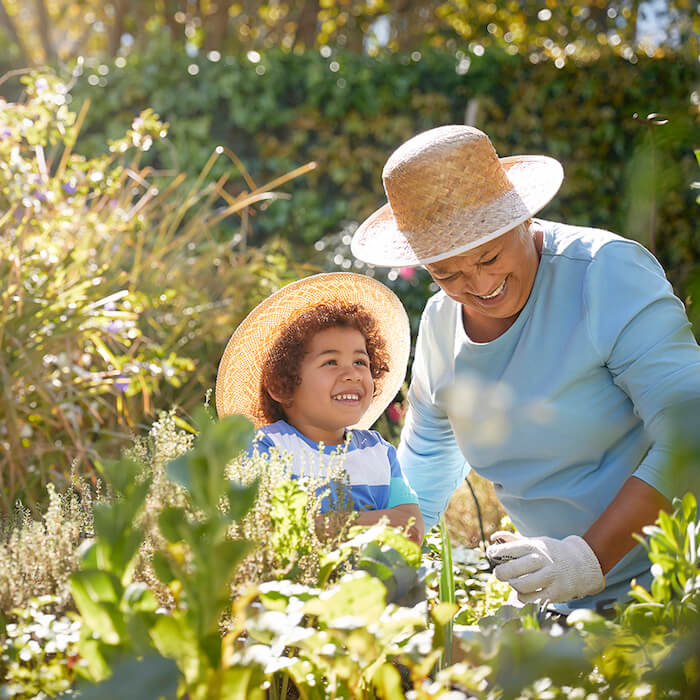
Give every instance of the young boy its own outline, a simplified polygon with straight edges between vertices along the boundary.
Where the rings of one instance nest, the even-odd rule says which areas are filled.
[[[391,525],[405,527],[412,517],[415,521],[408,535],[420,544],[425,531],[416,496],[402,475],[394,447],[369,428],[395,396],[404,379],[410,345],[410,332],[405,310],[393,292],[372,278],[351,273],[319,274],[290,284],[261,302],[233,333],[220,363],[216,387],[217,410],[220,416],[236,413],[247,416],[262,432],[256,444],[260,452],[274,447],[292,454],[292,474],[308,473],[309,465],[328,468],[328,461],[319,463],[320,451],[329,461],[347,441],[343,467],[349,478],[349,494],[353,509],[359,511],[356,523],[369,526],[385,516]],[[324,512],[333,506],[326,500],[321,507]]]

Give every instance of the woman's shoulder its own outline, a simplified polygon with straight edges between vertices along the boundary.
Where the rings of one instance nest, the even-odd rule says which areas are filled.
[[[650,252],[638,242],[600,228],[571,225],[548,221],[539,221],[544,231],[543,256],[549,256],[554,262],[573,261],[580,262],[588,265],[595,262],[601,264],[614,264],[625,259],[646,261],[658,265]]]

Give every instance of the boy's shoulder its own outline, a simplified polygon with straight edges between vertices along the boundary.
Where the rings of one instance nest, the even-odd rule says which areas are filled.
[[[357,449],[372,447],[379,445],[387,446],[390,445],[377,431],[371,430],[352,429],[352,438],[351,443]]]
[[[259,428],[258,431],[270,436],[279,435],[284,435],[299,434],[295,428],[283,420],[279,420],[273,423],[264,425]]]

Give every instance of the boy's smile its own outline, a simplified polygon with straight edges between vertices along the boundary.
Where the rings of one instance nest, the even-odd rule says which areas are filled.
[[[284,402],[284,409],[288,422],[311,440],[328,444],[341,444],[344,439],[345,428],[358,422],[370,405],[373,397],[374,387],[365,339],[360,331],[351,327],[336,326],[319,331],[309,342],[300,369],[300,382],[289,401]]]

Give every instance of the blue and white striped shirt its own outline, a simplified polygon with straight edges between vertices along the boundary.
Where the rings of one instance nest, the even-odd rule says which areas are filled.
[[[344,445],[324,445],[321,451],[319,444],[311,440],[285,421],[281,420],[261,428],[251,450],[257,447],[258,453],[266,453],[275,446],[281,454],[288,453],[292,455],[291,472],[293,477],[325,475],[340,453],[345,452],[342,464],[342,469],[348,474],[351,500],[347,505],[354,510],[381,510],[408,503],[418,503],[417,496],[405,480],[398,461],[395,448],[375,431],[352,429],[346,452]],[[333,507],[327,497],[322,504],[321,511],[325,512]]]

